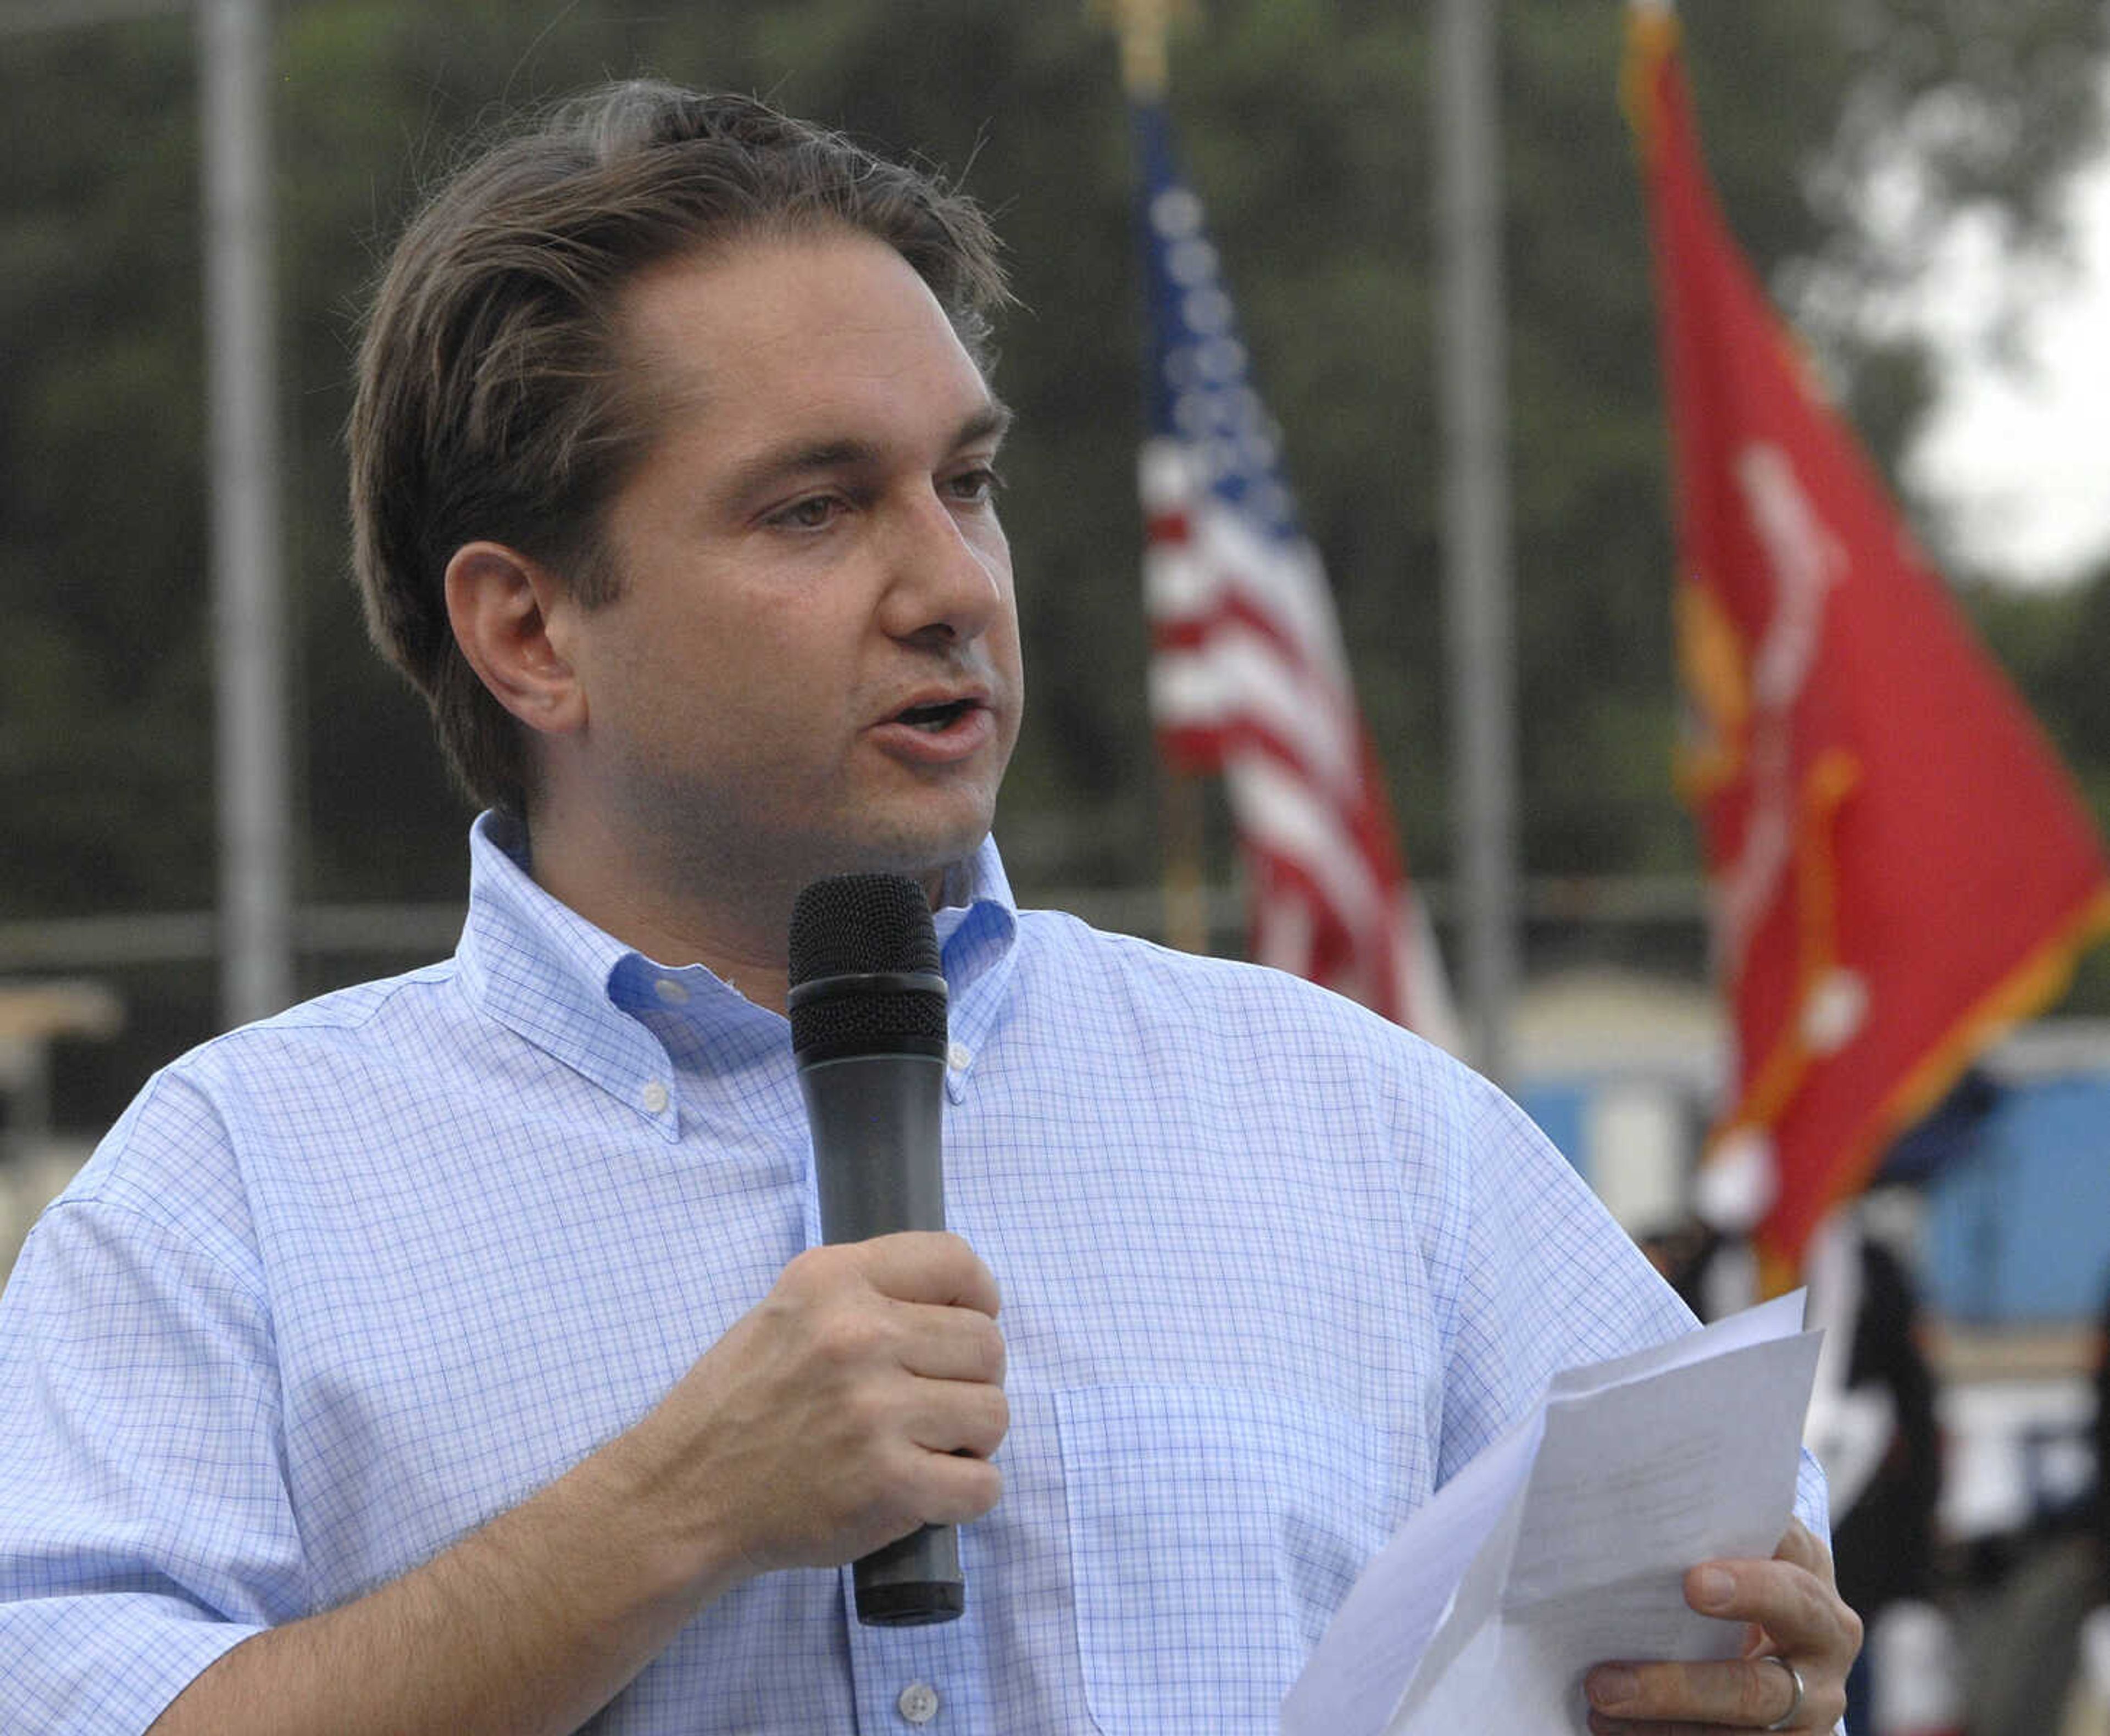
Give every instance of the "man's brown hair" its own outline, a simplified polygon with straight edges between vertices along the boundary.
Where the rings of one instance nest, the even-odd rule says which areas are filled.
[[[842,225],[888,243],[926,280],[978,363],[984,361],[989,316],[1007,296],[994,237],[979,206],[926,173],[875,156],[844,137],[749,99],[636,80],[572,101],[476,160],[426,205],[399,241],[365,326],[349,434],[355,566],[370,635],[428,702],[452,771],[478,802],[523,814],[531,771],[522,729],[485,688],[456,645],[447,617],[443,575],[455,550],[479,538],[516,548],[553,569],[589,608],[611,600],[622,582],[602,545],[602,511],[656,436],[654,400],[622,365],[617,318],[624,287],[646,266],[743,237]]]

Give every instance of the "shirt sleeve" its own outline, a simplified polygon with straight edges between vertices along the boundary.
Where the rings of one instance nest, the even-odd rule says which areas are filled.
[[[279,1413],[267,1313],[251,1285],[221,1257],[144,1201],[89,1187],[50,1206],[29,1237],[0,1304],[0,1728],[72,1736],[143,1731],[205,1666],[260,1628],[304,1612],[299,1543],[281,1471]]]

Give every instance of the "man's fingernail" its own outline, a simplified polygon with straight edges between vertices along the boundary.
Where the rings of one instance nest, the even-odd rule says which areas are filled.
[[[1614,1711],[1632,1701],[1638,1690],[1637,1677],[1632,1670],[1619,1666],[1608,1666],[1592,1671],[1587,1678],[1587,1690],[1592,1703],[1601,1710]]]
[[[1700,1571],[1696,1576],[1694,1589],[1696,1602],[1703,1608],[1718,1607],[1730,1602],[1736,1590],[1734,1577],[1724,1570],[1709,1567]]]

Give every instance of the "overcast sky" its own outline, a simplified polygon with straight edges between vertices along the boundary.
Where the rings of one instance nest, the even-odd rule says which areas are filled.
[[[2079,271],[2033,289],[2014,332],[2021,355],[2017,365],[2002,368],[1985,358],[1985,338],[1997,322],[1995,284],[2013,282],[1997,240],[1985,228],[1961,225],[1942,268],[1931,282],[1922,315],[1952,341],[1958,365],[1936,415],[1908,463],[1913,488],[1940,504],[1964,556],[1985,572],[2024,583],[2051,584],[2081,576],[2110,556],[2110,161],[2085,174],[2072,190],[2082,240]]]

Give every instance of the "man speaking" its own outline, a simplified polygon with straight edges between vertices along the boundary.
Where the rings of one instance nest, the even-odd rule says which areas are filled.
[[[1320,990],[1261,969],[1182,956],[1014,905],[988,829],[1023,704],[1012,568],[994,498],[1006,420],[981,348],[1004,288],[981,214],[933,180],[752,102],[634,84],[590,97],[491,151],[437,195],[401,241],[367,324],[351,441],[357,569],[375,640],[428,698],[451,763],[478,802],[466,928],[451,961],[328,997],[207,1044],[155,1078],[31,1236],[0,1310],[0,1725],[70,1736],[535,1733],[1262,1731],[1355,1574],[1405,1516],[1501,1431],[1555,1370],[1683,1331],[1690,1320],[1527,1119],[1488,1085],[1410,1035]],[[844,873],[908,875],[929,904],[944,992],[943,1232],[825,1241],[787,1002],[786,934],[802,888]],[[1859,1630],[1831,1585],[1820,1481],[1806,1466],[1801,1513],[1776,1558],[1696,1571],[1691,1595],[1753,1631],[1745,1660],[1613,1668],[1592,1677],[1597,1729],[1831,1729]],[[859,1621],[848,1564],[926,1526],[957,1526],[961,1613],[945,1622]]]

